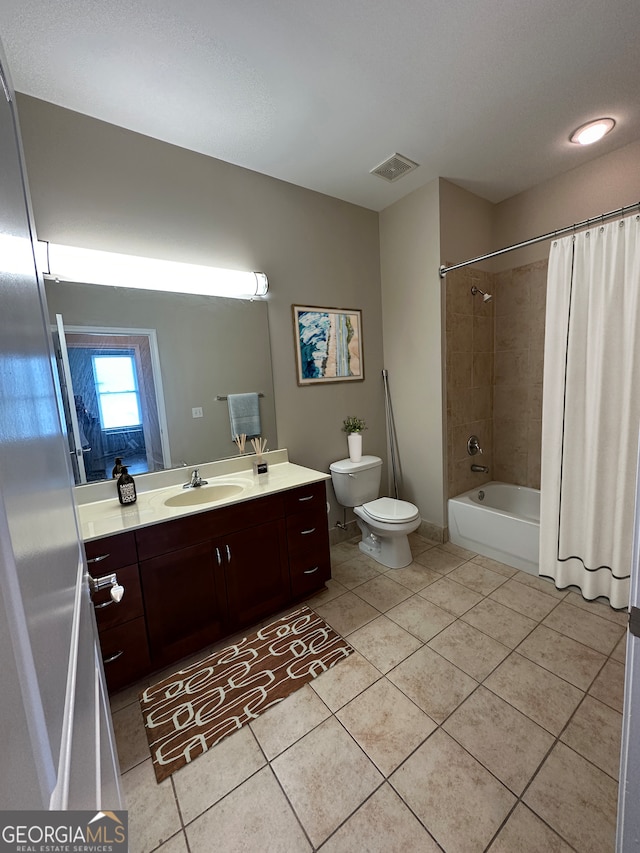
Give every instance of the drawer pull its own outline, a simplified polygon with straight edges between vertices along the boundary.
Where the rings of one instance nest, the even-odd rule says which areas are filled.
[[[312,574],[318,571],[319,567],[320,566],[317,566],[312,569],[306,570],[303,573],[303,574],[308,575]]]
[[[93,605],[95,610],[96,610],[105,608],[117,602],[114,601],[116,600],[109,600],[102,603]]]
[[[89,563],[97,563],[102,561],[110,556],[109,552],[106,554],[100,555],[92,558],[88,558],[87,561]]]
[[[225,545],[227,558],[228,563],[232,562],[231,561],[231,553],[229,545]]]
[[[113,662],[119,658],[124,654],[123,650],[117,652],[109,657],[103,659],[103,664],[105,665]]]
[[[298,498],[299,502],[305,502],[313,499],[314,496],[312,495],[308,495],[310,496],[300,497]]]
[[[222,560],[221,553],[219,547],[216,547],[216,553],[218,566],[222,566]]]
[[[305,530],[300,531],[301,535],[305,535],[312,534],[314,531],[315,533],[316,527]]]

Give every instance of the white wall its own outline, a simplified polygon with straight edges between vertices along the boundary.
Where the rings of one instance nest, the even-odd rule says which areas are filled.
[[[437,179],[387,208],[380,215],[380,245],[385,365],[389,373],[404,481],[403,498],[416,503],[423,519],[439,528],[444,527],[445,464],[443,437],[442,334],[442,287],[439,275],[440,253],[439,184]]]

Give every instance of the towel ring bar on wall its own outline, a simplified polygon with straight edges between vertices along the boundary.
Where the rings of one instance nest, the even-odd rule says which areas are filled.
[[[215,398],[216,401],[227,401],[228,398],[227,395],[217,395]],[[258,392],[258,397],[264,398],[265,394],[262,392]]]

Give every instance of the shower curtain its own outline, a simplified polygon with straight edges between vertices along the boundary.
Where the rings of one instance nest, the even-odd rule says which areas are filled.
[[[628,607],[633,528],[636,467],[640,421],[640,216],[633,215],[554,242],[551,248],[548,269],[543,398],[540,555],[540,574],[554,578],[557,587],[578,586],[587,600],[606,595],[615,609]]]

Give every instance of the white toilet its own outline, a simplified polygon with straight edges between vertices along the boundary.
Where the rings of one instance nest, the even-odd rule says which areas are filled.
[[[407,536],[419,527],[421,520],[417,507],[411,503],[387,497],[378,498],[383,460],[375,456],[363,456],[359,462],[344,459],[331,464],[330,469],[336,498],[342,506],[352,507],[362,534],[362,540],[359,544],[360,550],[382,565],[392,569],[403,568],[413,561]]]

